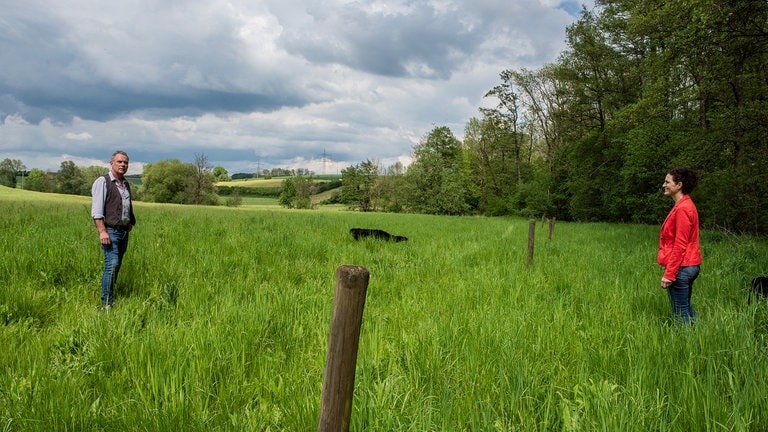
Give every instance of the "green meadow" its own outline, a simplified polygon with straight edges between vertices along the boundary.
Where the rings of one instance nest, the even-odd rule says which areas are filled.
[[[364,265],[370,272],[359,350],[350,430],[361,431],[768,431],[768,304],[746,305],[749,279],[768,271],[768,240],[714,231],[703,231],[704,264],[692,298],[700,319],[690,328],[671,321],[667,295],[659,286],[661,270],[655,263],[658,226],[558,222],[550,240],[546,223],[537,220],[534,261],[527,263],[529,221],[524,219],[357,213],[340,210],[285,210],[273,205],[247,205],[240,208],[184,206],[136,203],[137,220],[118,283],[116,307],[108,313],[98,309],[102,257],[88,198],[0,189],[0,431],[304,431],[317,430],[336,270],[344,264]],[[410,238],[408,242],[354,241],[347,231],[353,227],[378,228]]]

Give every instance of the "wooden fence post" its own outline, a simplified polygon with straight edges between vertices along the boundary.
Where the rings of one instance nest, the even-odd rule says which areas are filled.
[[[551,240],[554,229],[555,223],[555,217],[553,217],[549,219],[549,228],[548,239]]]
[[[369,271],[363,266],[342,265],[336,270],[336,281],[325,374],[324,378],[318,432],[347,432],[349,428],[353,396],[356,362],[362,318],[369,278]]]
[[[528,265],[532,264],[533,259],[534,249],[534,241],[536,225],[536,219],[530,219],[529,222],[528,245]]]

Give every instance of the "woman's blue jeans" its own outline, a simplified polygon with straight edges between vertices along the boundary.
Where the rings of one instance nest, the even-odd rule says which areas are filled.
[[[114,301],[114,295],[115,285],[121,265],[123,257],[127,249],[129,236],[129,230],[106,227],[111,241],[109,245],[102,245],[104,260],[104,269],[101,284],[101,300],[103,306],[111,306]]]
[[[676,279],[667,289],[672,309],[673,315],[684,323],[691,323],[694,319],[696,314],[691,305],[691,299],[693,284],[699,274],[700,266],[690,266],[680,267],[676,276]]]

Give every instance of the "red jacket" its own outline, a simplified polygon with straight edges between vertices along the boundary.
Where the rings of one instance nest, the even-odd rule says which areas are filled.
[[[663,277],[671,281],[675,281],[677,273],[680,267],[687,266],[700,265],[702,261],[699,239],[699,220],[696,206],[688,195],[684,195],[681,199],[677,201],[667,216],[661,228],[657,262],[665,268]]]

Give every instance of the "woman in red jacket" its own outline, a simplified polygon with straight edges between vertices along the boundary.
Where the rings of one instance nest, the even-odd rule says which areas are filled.
[[[676,168],[667,172],[663,185],[664,194],[671,197],[675,203],[661,226],[659,248],[657,259],[658,263],[665,268],[661,281],[661,287],[667,290],[674,315],[685,323],[689,323],[695,318],[695,312],[690,303],[693,284],[699,273],[702,260],[699,239],[699,221],[697,209],[689,195],[697,185],[697,176],[694,171],[686,168]]]

